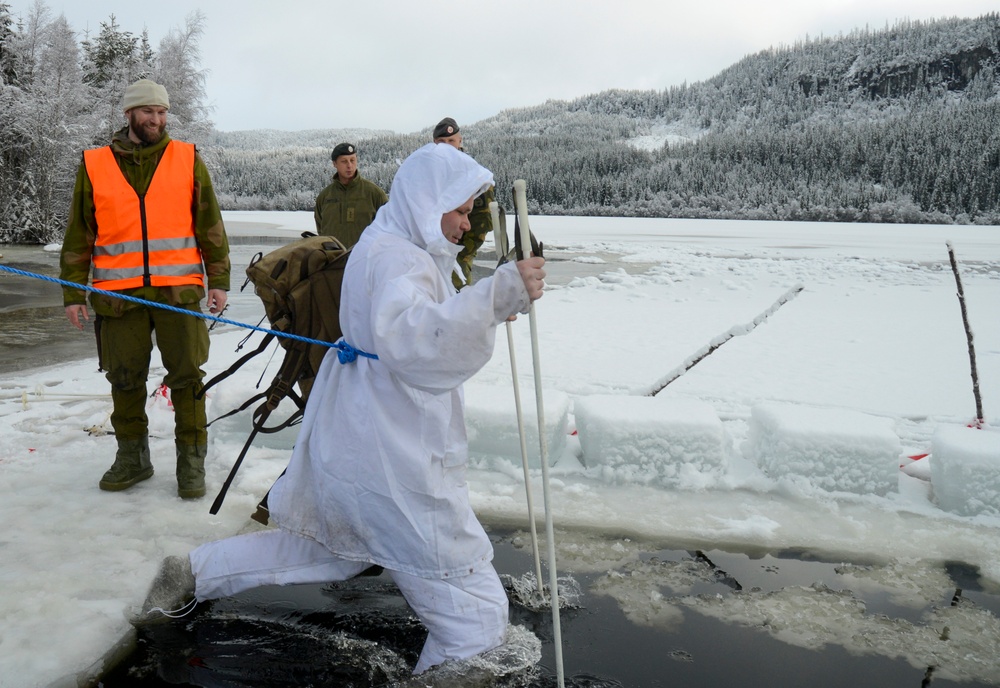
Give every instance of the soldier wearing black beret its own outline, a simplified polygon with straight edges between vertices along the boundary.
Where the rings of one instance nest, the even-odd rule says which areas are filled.
[[[378,209],[388,201],[386,193],[374,183],[362,177],[358,172],[357,148],[353,143],[337,143],[332,152],[331,157],[335,172],[332,183],[322,190],[316,199],[314,217],[317,234],[333,236],[349,247],[357,243],[364,229],[373,221]]]
[[[349,143],[339,143],[333,150],[331,156],[332,161],[336,162],[337,158],[343,155],[356,155],[356,149],[354,145]]]
[[[435,143],[448,143],[454,145],[457,138],[457,144],[455,147],[462,151],[462,137],[460,133],[460,129],[456,121],[450,117],[444,117],[435,127],[433,131],[433,139]]]

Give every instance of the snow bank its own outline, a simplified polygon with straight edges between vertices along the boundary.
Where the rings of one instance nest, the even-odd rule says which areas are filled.
[[[830,491],[885,495],[898,487],[898,470],[901,445],[891,420],[850,410],[813,408],[807,406],[775,403],[761,403],[752,408],[747,440],[743,447],[744,455],[774,479],[790,476],[802,476],[815,486]]]
[[[937,503],[943,509],[967,516],[986,514],[995,516],[1000,515],[1000,432],[957,426],[941,426],[935,432],[932,439],[931,481]]]
[[[601,477],[608,482],[690,487],[699,487],[725,471],[727,464],[725,451],[726,435],[721,421],[711,405],[698,401],[683,401],[646,396],[594,395],[577,399],[574,414],[584,461],[588,467],[602,466]]]

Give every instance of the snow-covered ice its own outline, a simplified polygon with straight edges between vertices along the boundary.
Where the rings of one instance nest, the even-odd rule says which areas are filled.
[[[686,605],[742,624],[769,617],[773,632],[788,641],[898,648],[902,631],[910,634],[914,664],[935,653],[931,630],[894,630],[854,609],[842,593],[821,588],[772,590],[713,602],[658,597],[644,581],[673,577],[682,588],[686,573],[636,559],[641,540],[728,551],[807,550],[835,560],[867,562],[851,578],[859,587],[911,581],[912,594],[926,604],[946,562],[965,562],[994,593],[1000,592],[1000,516],[997,437],[1000,420],[1000,233],[996,228],[537,217],[531,229],[546,243],[550,286],[537,306],[540,372],[550,444],[552,511],[557,528],[569,531],[557,550],[561,569],[604,571],[623,561],[634,561],[634,576],[607,575],[600,589],[649,623],[671,623]],[[286,463],[295,432],[262,438],[251,448],[218,516],[207,510],[245,440],[250,420],[236,416],[211,426],[207,498],[191,503],[176,498],[169,399],[155,394],[149,401],[155,476],[124,493],[101,493],[96,483],[113,458],[109,388],[94,359],[0,376],[0,517],[0,687],[72,685],[79,674],[97,671],[106,652],[129,632],[127,612],[141,602],[161,558],[237,532]],[[494,357],[468,385],[472,504],[485,523],[525,523],[525,491],[516,434],[511,428],[513,395],[506,335],[500,328]],[[983,681],[997,676],[1000,638],[996,616],[953,607],[924,625],[947,623],[957,638],[946,650],[989,659],[964,674]],[[278,359],[265,354],[210,393],[209,418],[227,412],[275,374]],[[949,239],[957,253],[976,344],[986,428],[967,429],[975,414],[967,345],[946,248]],[[293,238],[312,225],[311,213],[233,213],[224,215],[232,233]],[[528,319],[522,316],[512,327],[526,419],[536,416]],[[263,312],[252,293],[238,293],[240,267],[257,247],[236,245],[231,319],[255,325]],[[246,330],[220,325],[214,331],[209,376],[228,367]],[[530,473],[534,492],[541,494],[537,452]],[[149,389],[154,392],[163,368],[154,358]],[[687,370],[688,363],[721,341],[718,347]],[[673,380],[653,398],[643,397],[668,379]],[[808,628],[793,626],[794,618],[809,619]]]

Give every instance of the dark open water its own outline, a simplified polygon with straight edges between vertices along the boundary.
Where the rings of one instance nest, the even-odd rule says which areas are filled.
[[[963,681],[947,677],[946,667],[921,666],[859,646],[851,650],[832,643],[814,651],[779,640],[763,625],[751,625],[705,615],[679,604],[683,618],[665,627],[635,622],[642,614],[606,592],[609,579],[636,577],[640,569],[686,567],[695,573],[697,584],[673,590],[670,575],[656,585],[661,594],[691,600],[765,594],[796,586],[808,587],[821,580],[834,591],[843,589],[842,562],[813,561],[806,553],[754,555],[667,549],[643,552],[640,559],[609,573],[569,573],[582,592],[576,605],[560,609],[565,685],[579,688],[680,686],[710,688],[745,686],[839,688],[846,686],[876,686],[883,688],[1000,685],[1000,676]],[[100,684],[108,688],[174,686],[263,688],[301,686],[384,686],[404,683],[423,643],[424,632],[386,575],[325,586],[267,587],[201,606],[191,616],[142,631],[137,651]],[[542,662],[532,670],[495,685],[549,687],[557,685],[550,613],[525,608],[512,600],[511,623],[528,628],[542,640]],[[974,571],[957,564],[948,567],[948,583],[932,606],[963,606],[987,611],[995,623],[1000,613],[1000,596],[982,591]],[[839,593],[848,604],[863,603],[863,614],[889,624],[920,625],[927,609],[900,606],[883,592]],[[524,534],[493,532],[497,570],[517,580],[534,568]],[[811,613],[809,608],[792,609],[785,621],[793,634],[809,633],[809,622],[796,631],[793,617]],[[330,641],[334,636],[356,639],[356,644]],[[901,643],[911,642],[913,637],[902,634]]]
[[[0,271],[0,373],[8,373],[97,356],[96,342],[92,326],[88,325],[82,333],[73,328],[67,320],[63,306],[61,286],[53,283]],[[45,251],[39,246],[19,246],[0,245],[3,265],[25,271],[58,278],[59,253]]]

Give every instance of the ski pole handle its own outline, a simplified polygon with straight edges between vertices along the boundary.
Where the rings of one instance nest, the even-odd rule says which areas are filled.
[[[526,182],[523,178],[513,181],[513,189],[515,210],[522,234],[526,231],[530,232],[527,215]]]

